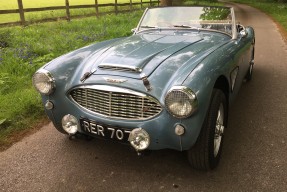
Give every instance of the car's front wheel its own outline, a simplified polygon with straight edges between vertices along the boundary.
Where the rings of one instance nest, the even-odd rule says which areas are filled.
[[[196,169],[205,170],[209,170],[213,169],[218,165],[222,150],[223,136],[224,131],[227,125],[227,102],[225,94],[219,89],[214,89],[213,91],[209,109],[202,127],[201,132],[194,146],[189,150],[187,152],[188,159],[191,165]]]

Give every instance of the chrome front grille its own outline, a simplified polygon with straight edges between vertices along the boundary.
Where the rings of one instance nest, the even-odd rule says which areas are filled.
[[[90,111],[107,117],[121,119],[142,120],[151,118],[155,116],[160,113],[162,109],[160,104],[153,98],[137,92],[131,91],[126,89],[118,88],[107,86],[87,86],[74,89],[70,92],[71,98],[79,105],[84,108]]]

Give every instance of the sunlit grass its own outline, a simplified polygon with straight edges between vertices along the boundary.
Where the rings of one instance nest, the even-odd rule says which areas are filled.
[[[25,13],[25,19],[28,21],[35,21],[50,18],[55,18],[55,19],[66,16],[66,10],[53,10],[51,11],[31,12]],[[63,0],[23,0],[23,7],[26,8],[49,7],[56,6],[65,6],[65,1]],[[14,9],[18,9],[17,0],[0,0],[0,10]],[[4,14],[0,16],[0,23],[16,22],[20,20],[19,14]],[[90,8],[88,9],[70,9],[71,16],[83,15],[94,14],[96,13],[95,8]],[[70,5],[95,5],[95,0],[70,0]],[[103,7],[99,8],[99,12],[113,11],[115,7]],[[98,0],[98,4],[115,3],[115,0]],[[117,3],[129,3],[131,0],[118,0]],[[129,9],[129,5],[125,7],[119,7],[119,10],[124,9],[126,10]],[[132,0],[132,2],[140,2],[140,0]],[[149,2],[149,0],[143,0],[143,2]],[[148,7],[147,3],[145,6]]]
[[[98,18],[92,17],[81,19],[75,19],[70,22],[62,21],[31,25],[26,27],[20,27],[0,28],[0,107],[0,145],[7,142],[7,136],[16,130],[22,130],[29,127],[30,123],[34,123],[36,119],[40,119],[44,117],[44,113],[39,94],[32,88],[31,78],[33,74],[39,67],[60,55],[92,43],[123,36],[127,36],[131,34],[130,30],[135,27],[142,14],[143,11],[138,11],[126,14],[110,15]]]
[[[65,4],[65,0],[22,0],[24,8],[32,8],[41,7],[60,6],[64,6]],[[0,9],[4,9],[2,10],[9,9],[17,9],[18,7],[18,5],[17,0],[0,0]],[[95,4],[95,0],[69,0],[70,5],[78,5]],[[100,4],[113,3],[116,1],[114,0],[98,0],[99,5]],[[116,2],[121,3],[125,3],[130,1],[128,0],[119,0]],[[134,2],[140,2],[140,0],[131,0]]]

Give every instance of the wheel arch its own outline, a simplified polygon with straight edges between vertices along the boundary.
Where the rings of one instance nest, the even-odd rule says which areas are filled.
[[[219,89],[223,92],[225,96],[227,101],[227,105],[229,106],[229,91],[230,93],[229,88],[230,90],[229,82],[227,78],[225,76],[221,75],[222,76],[219,76],[215,82],[214,87],[214,88]]]

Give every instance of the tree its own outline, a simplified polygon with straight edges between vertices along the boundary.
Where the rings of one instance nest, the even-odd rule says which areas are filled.
[[[172,6],[172,0],[161,0],[161,6]]]

